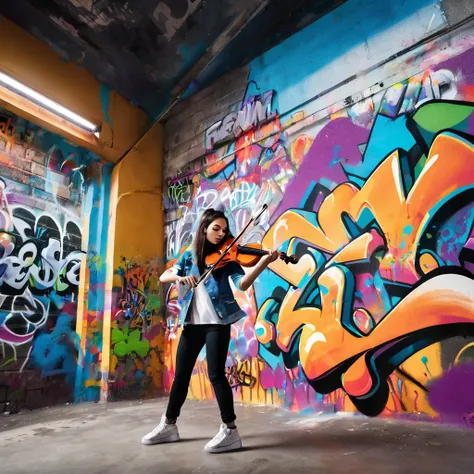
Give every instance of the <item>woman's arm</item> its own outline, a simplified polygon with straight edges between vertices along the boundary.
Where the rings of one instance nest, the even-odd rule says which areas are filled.
[[[197,282],[197,278],[195,275],[185,276],[181,277],[174,272],[173,268],[170,268],[161,275],[159,279],[161,283],[173,283],[177,282],[185,285],[194,286]]]
[[[175,269],[172,267],[167,270],[161,275],[159,279],[161,283],[174,283],[180,280],[181,277],[177,274]]]
[[[249,288],[268,265],[278,259],[280,253],[276,251],[273,251],[266,256],[261,258],[259,262],[254,266],[250,272],[246,274],[240,279],[239,286],[242,291],[245,291]]]

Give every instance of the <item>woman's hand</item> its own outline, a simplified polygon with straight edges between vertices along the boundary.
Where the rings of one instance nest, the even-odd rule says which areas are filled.
[[[262,261],[266,264],[264,265],[268,265],[276,261],[279,257],[279,252],[274,250],[266,250],[269,252],[266,256],[262,258]]]
[[[193,287],[195,287],[197,282],[198,282],[198,278],[194,275],[189,275],[191,276],[181,277],[179,278],[178,282],[183,285],[186,285],[192,288]]]

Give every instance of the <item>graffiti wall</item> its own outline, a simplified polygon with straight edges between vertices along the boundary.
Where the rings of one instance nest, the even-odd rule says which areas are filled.
[[[121,286],[114,288],[114,302],[111,341],[111,357],[109,379],[109,399],[115,401],[126,399],[149,398],[163,394],[163,345],[165,328],[163,322],[158,266],[156,262],[147,261],[143,263],[141,259],[137,261],[122,256],[121,263],[115,274],[120,277]]]
[[[83,248],[83,217],[92,204],[85,199],[89,188],[95,185],[100,178],[101,168],[98,157],[31,123],[0,108],[0,409],[7,414],[25,409],[73,400],[77,365],[80,352],[76,331],[76,319],[81,265],[85,255]]]
[[[228,214],[232,231],[239,232],[259,205],[266,203],[269,207],[262,220],[245,235],[245,242],[263,242],[264,246],[300,256],[296,265],[275,261],[248,292],[234,291],[247,317],[232,327],[232,338],[226,367],[236,400],[279,405],[302,412],[354,411],[371,416],[416,416],[474,426],[474,132],[474,45],[472,36],[464,37],[450,55],[427,49],[416,59],[420,71],[395,84],[371,89],[319,110],[293,103],[294,113],[282,117],[278,112],[280,96],[290,97],[289,90],[266,90],[246,95],[241,103],[202,134],[207,153],[176,176],[168,176],[165,196],[167,209],[166,256],[170,266],[189,245],[201,213],[208,207],[221,208]],[[170,386],[174,373],[176,348],[180,332],[175,325],[179,311],[176,287],[167,288],[167,382]],[[191,398],[213,398],[203,350],[196,366],[190,389]],[[259,76],[252,72],[250,79],[260,84]]]

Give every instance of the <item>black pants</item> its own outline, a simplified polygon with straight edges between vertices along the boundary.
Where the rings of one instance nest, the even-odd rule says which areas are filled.
[[[205,343],[206,350],[209,378],[215,393],[221,414],[221,418],[224,423],[232,423],[236,418],[234,411],[232,390],[225,374],[225,367],[230,339],[231,325],[185,325],[179,343],[177,351],[176,370],[174,381],[171,390],[166,416],[170,420],[178,418],[182,407],[186,399],[193,369],[198,356]]]

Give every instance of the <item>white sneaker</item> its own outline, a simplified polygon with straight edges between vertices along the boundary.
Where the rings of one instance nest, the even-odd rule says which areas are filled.
[[[167,415],[163,414],[160,424],[152,431],[144,436],[141,442],[145,445],[152,445],[162,443],[167,443],[179,441],[180,440],[178,429],[176,424],[166,424],[166,416]]]
[[[242,446],[242,442],[239,434],[237,429],[230,429],[224,424],[222,424],[218,433],[213,439],[206,444],[205,449],[206,453],[219,453],[234,450],[240,449]]]

